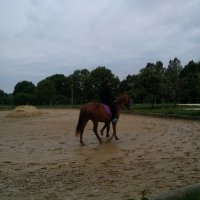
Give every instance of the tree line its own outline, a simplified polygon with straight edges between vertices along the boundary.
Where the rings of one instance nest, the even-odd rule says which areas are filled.
[[[83,69],[76,70],[68,76],[61,74],[55,74],[40,81],[35,85],[30,81],[25,80],[17,83],[12,94],[7,94],[2,90],[0,90],[0,104],[10,104],[19,105],[23,104],[38,105],[78,104],[82,104],[91,101],[99,101],[99,88],[103,80],[108,79],[111,81],[115,96],[125,93],[131,95],[135,103],[150,103],[153,105],[157,103],[200,103],[200,62],[189,61],[189,63],[183,67],[180,60],[177,57],[172,60],[170,60],[168,66],[164,67],[162,62],[158,61],[155,63],[149,63],[136,74],[129,74],[122,82],[117,76],[112,73],[112,71],[104,66],[100,66],[93,70]]]

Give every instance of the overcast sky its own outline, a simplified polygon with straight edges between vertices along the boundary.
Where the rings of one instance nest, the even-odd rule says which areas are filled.
[[[200,61],[200,0],[88,0],[0,0],[0,89],[8,93],[13,91],[16,84],[20,81],[25,80],[32,81],[35,85],[41,80],[53,74],[63,74],[67,76],[71,74],[77,69],[81,69],[86,68],[90,71],[99,66],[106,66],[117,76],[122,80],[129,74],[137,74],[141,68],[145,67],[148,62],[162,61],[166,67],[170,59],[178,58],[184,66],[192,59],[196,62]]]

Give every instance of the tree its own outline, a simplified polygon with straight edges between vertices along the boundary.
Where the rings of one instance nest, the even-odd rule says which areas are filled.
[[[186,103],[195,103],[199,102],[200,98],[200,62],[198,63],[193,62],[195,61],[190,61],[183,69],[180,74],[180,87],[181,97],[183,98],[183,102]]]
[[[48,80],[52,81],[54,84],[56,91],[56,95],[60,95],[67,96],[67,92],[66,88],[70,85],[68,85],[67,77],[65,75],[61,74],[57,74],[53,75],[49,77],[45,78]]]
[[[48,80],[52,81],[54,84],[56,92],[55,103],[58,104],[64,104],[69,102],[69,98],[68,98],[70,94],[70,85],[68,80],[66,76],[62,74],[56,74],[46,78]]]
[[[173,59],[175,60],[170,60],[169,63],[168,68],[166,70],[167,87],[168,98],[177,103],[177,100],[178,102],[180,98],[179,81],[179,76],[182,69],[182,66],[180,60],[176,58]]]
[[[152,63],[147,63],[146,67],[140,70],[139,76],[138,87],[141,87],[141,92],[143,97],[145,101],[150,102],[151,102],[152,106],[158,101],[160,101],[161,102],[164,95],[163,93],[164,83],[164,74],[165,70],[163,67],[163,66],[162,62],[158,61],[156,64]]]
[[[22,81],[20,82],[19,82],[15,85],[13,95],[15,95],[17,93],[23,93],[28,94],[35,95],[36,89],[36,87],[32,82],[28,81]]]
[[[109,79],[112,83],[114,92],[117,96],[120,81],[119,81],[118,77],[115,77],[111,70],[110,70],[103,66],[104,67],[98,67],[90,72],[86,69],[79,70],[75,70],[74,73],[67,77],[71,86],[71,93],[73,90],[73,98],[75,103],[84,103],[88,101],[98,101],[99,99],[99,88],[104,79]]]
[[[54,103],[55,102],[56,92],[55,86],[53,82],[49,80],[45,79],[47,80],[44,80],[40,81],[37,85],[37,97],[38,103],[43,104],[49,105]]]
[[[35,102],[35,96],[33,96],[33,95],[21,92],[16,93],[13,97],[13,103],[16,105],[27,105],[25,104],[31,105],[35,104],[36,100]]]
[[[95,100],[99,101],[99,88],[103,81],[107,79],[109,79],[112,85],[114,94],[116,97],[119,93],[119,86],[120,82],[119,78],[114,75],[110,69],[108,69],[104,66],[100,66],[98,67],[92,71],[91,72],[88,80],[87,81],[87,90],[89,95],[88,96],[92,99],[97,99]]]
[[[71,98],[73,98],[73,101],[77,103],[82,103],[84,98],[85,100],[87,97],[87,92],[86,83],[88,78],[90,74],[90,73],[87,69],[83,69],[81,70],[75,70],[73,74],[72,74],[67,77],[70,89],[70,93],[69,93]]]
[[[4,91],[0,89],[0,104],[4,105],[2,104],[4,104],[4,99],[5,95]]]
[[[127,93],[128,94],[133,98],[134,98],[134,101],[139,101],[135,99],[138,99],[138,96],[137,89],[139,89],[139,87],[137,87],[138,79],[138,75],[129,75],[125,78],[127,79],[122,80],[120,83],[119,90],[121,94]]]
[[[13,103],[17,105],[26,104],[35,104],[35,97],[36,91],[36,87],[32,82],[28,81],[22,81],[20,82],[19,82],[15,85],[13,95]]]
[[[0,104],[2,105],[6,104],[10,104],[11,103],[11,99],[9,95],[4,92],[4,91],[0,89]]]

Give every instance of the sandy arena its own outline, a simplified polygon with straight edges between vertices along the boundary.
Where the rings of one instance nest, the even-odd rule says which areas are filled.
[[[119,141],[114,140],[109,144],[104,135],[103,139],[104,143],[99,145],[97,138],[92,132],[92,122],[88,123],[83,136],[85,146],[79,145],[79,138],[75,138],[75,129],[78,117],[79,110],[63,109],[42,109],[42,114],[35,116],[27,117],[6,117],[11,111],[0,111],[0,199],[7,200],[102,200],[120,199],[125,200],[132,198],[141,199],[141,191],[145,190],[148,198],[164,191],[200,182],[200,121],[194,121],[158,118],[121,114],[117,129],[117,134],[120,139]],[[102,127],[103,123],[98,126]]]

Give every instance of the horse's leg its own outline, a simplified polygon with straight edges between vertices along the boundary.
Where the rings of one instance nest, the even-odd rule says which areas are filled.
[[[100,132],[103,137],[103,131],[104,133],[105,128],[107,128],[107,132],[106,137],[109,137],[110,123],[108,121],[107,124],[106,122],[100,131]]]
[[[112,123],[113,129],[113,133],[110,139],[110,142],[114,136],[116,140],[120,140],[119,139],[116,134],[116,127],[117,123]]]
[[[100,132],[103,137],[103,133],[105,129],[107,126],[106,122],[100,131]]]
[[[118,140],[119,140],[119,139],[116,134],[116,129],[117,123],[113,123],[113,127],[115,139]]]
[[[83,139],[83,135],[84,129],[88,121],[88,119],[85,119],[83,122],[82,127],[80,133],[80,142],[83,146],[84,144]]]
[[[110,123],[111,122],[107,123],[107,132],[106,137],[109,137],[110,125]]]
[[[94,132],[96,136],[99,141],[99,143],[102,143],[102,141],[99,135],[98,134],[97,128],[98,126],[98,122],[97,121],[93,121],[93,132]]]

